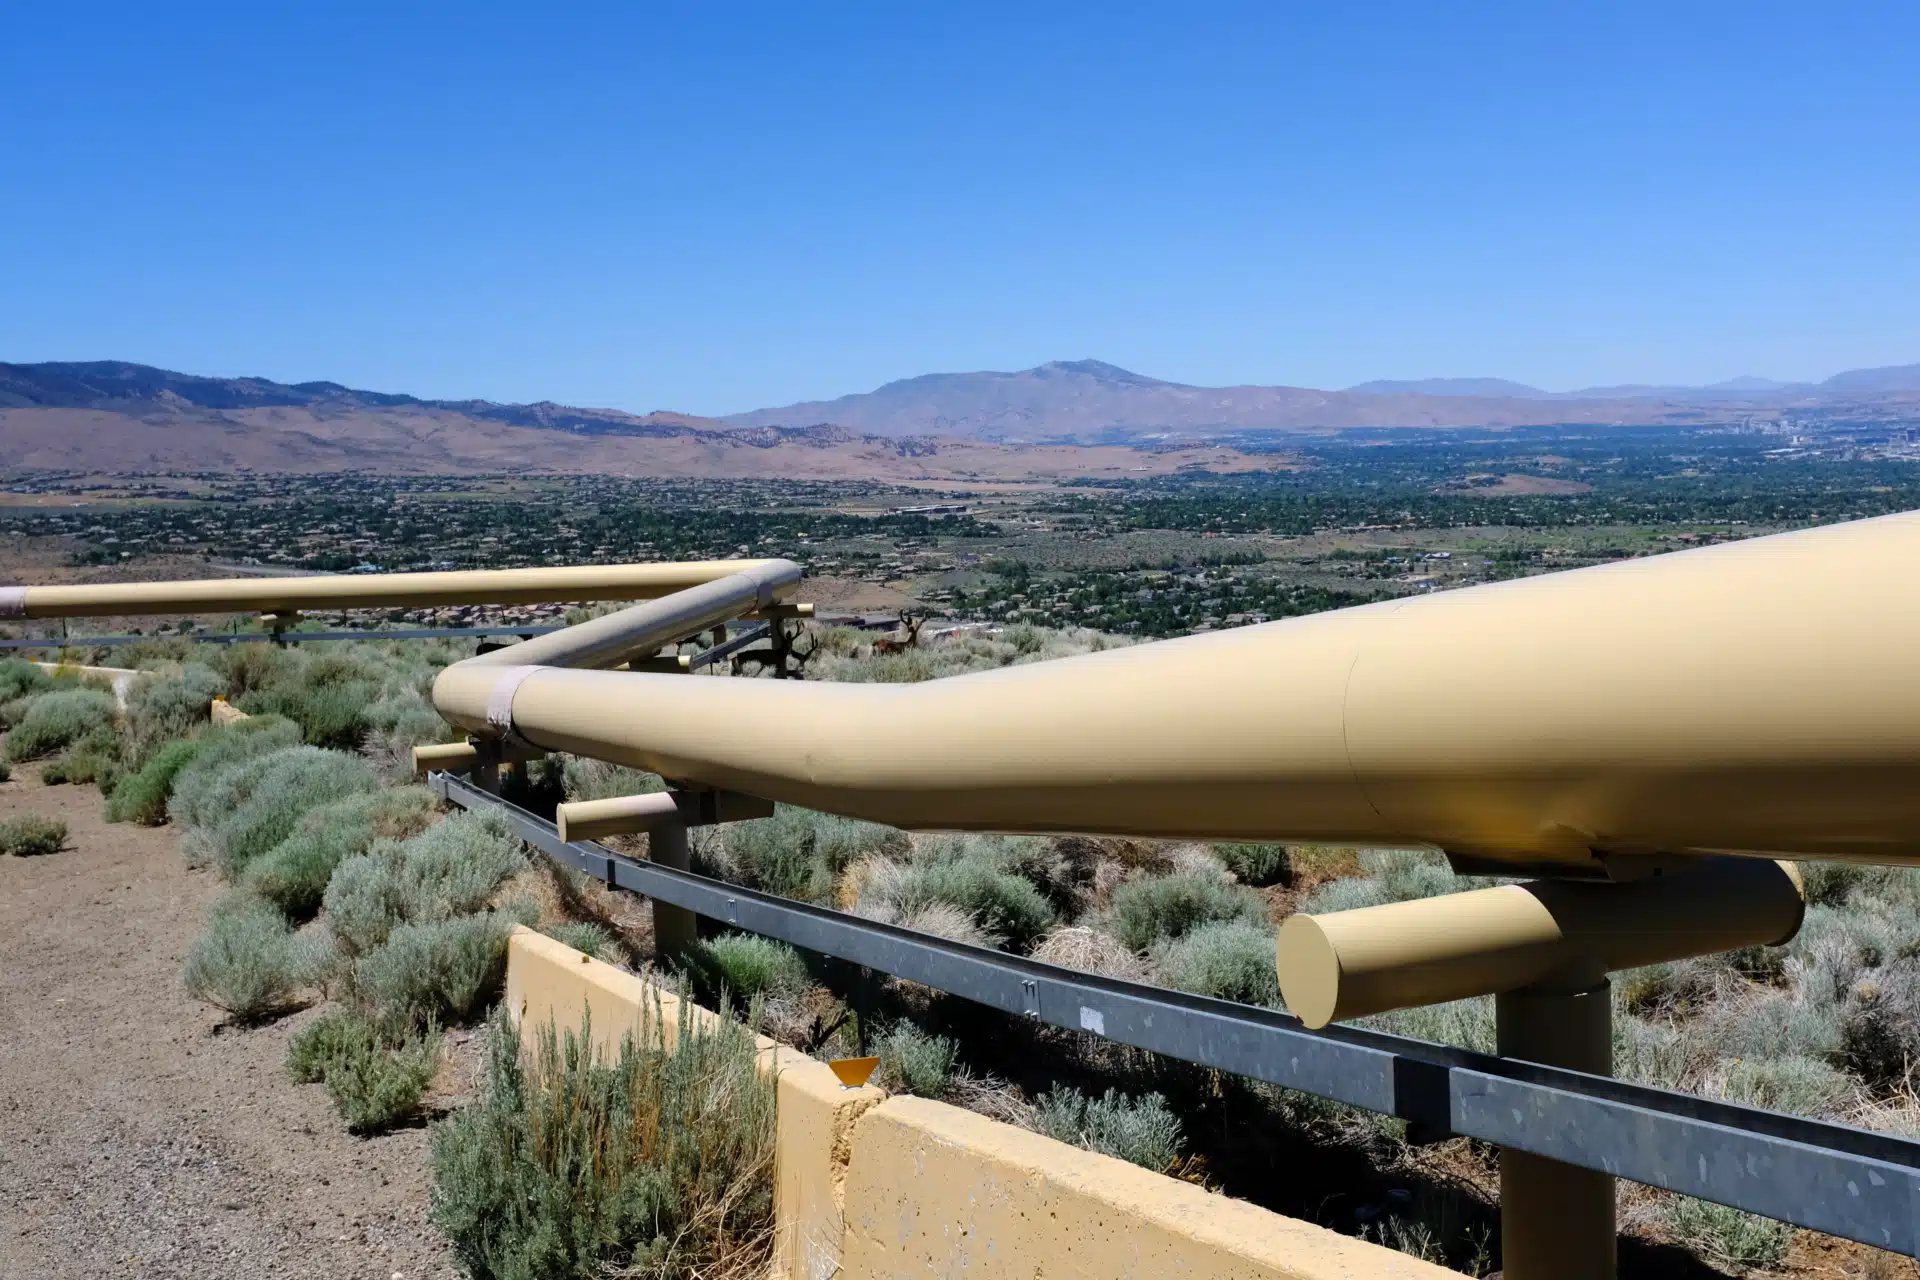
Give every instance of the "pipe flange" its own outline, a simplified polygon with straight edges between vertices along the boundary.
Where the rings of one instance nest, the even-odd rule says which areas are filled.
[[[26,618],[28,588],[24,586],[0,587],[0,618]]]

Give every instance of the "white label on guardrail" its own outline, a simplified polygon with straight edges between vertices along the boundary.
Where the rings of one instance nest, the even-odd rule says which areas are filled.
[[[1104,1018],[1102,1012],[1083,1005],[1079,1011],[1079,1024],[1082,1029],[1104,1036]]]

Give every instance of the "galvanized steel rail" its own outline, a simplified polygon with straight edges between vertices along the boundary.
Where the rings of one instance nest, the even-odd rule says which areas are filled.
[[[500,810],[520,837],[549,857],[605,882],[761,935],[915,982],[1017,1015],[1401,1118],[1426,1135],[1470,1137],[1674,1191],[1908,1255],[1920,1250],[1920,1142],[1344,1026],[1309,1032],[1297,1019],[1277,1012],[1093,975],[878,923],[619,855],[593,842],[563,843],[552,824],[448,773],[428,779],[437,795],[463,808]]]

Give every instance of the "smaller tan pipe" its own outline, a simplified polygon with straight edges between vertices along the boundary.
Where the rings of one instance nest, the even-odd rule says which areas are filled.
[[[672,791],[559,804],[555,822],[562,839],[570,842],[614,835],[659,831],[669,826],[699,826],[769,817],[775,812],[773,802],[733,792],[701,790]]]
[[[455,771],[471,767],[480,761],[480,751],[473,743],[463,742],[459,743],[416,746],[413,750],[412,757],[415,774],[422,775],[436,771]]]
[[[1805,906],[1798,873],[1791,863],[1715,857],[1694,870],[1621,884],[1560,882],[1518,884],[1322,915],[1294,915],[1281,926],[1275,946],[1279,981],[1287,1007],[1310,1028],[1393,1010],[1511,991],[1547,982],[1590,987],[1611,971],[1789,940],[1799,929]]]
[[[682,822],[680,808],[670,791],[605,799],[564,803],[557,807],[555,821],[561,840],[567,842],[602,839],[609,836],[653,831],[661,827]]]
[[[67,586],[0,586],[0,617],[41,618],[225,612],[295,613],[299,610],[541,603],[572,603],[656,598],[779,562],[762,559],[359,575],[321,575],[281,578],[244,578]]]

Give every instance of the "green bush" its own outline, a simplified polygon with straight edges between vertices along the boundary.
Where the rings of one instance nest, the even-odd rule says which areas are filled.
[[[1154,965],[1163,983],[1173,988],[1215,998],[1265,1006],[1279,1003],[1274,937],[1264,926],[1237,919],[1207,922],[1184,936],[1160,942],[1153,950]]]
[[[117,714],[117,703],[111,694],[88,688],[77,688],[45,693],[32,700],[20,723],[10,731],[5,741],[5,756],[15,762],[45,758],[77,742],[97,728],[111,728]]]
[[[582,953],[607,962],[614,962],[619,958],[620,950],[612,934],[603,926],[595,922],[568,922],[538,926],[540,932]]]
[[[364,954],[379,946],[399,923],[430,923],[471,913],[484,907],[502,884],[527,866],[519,841],[512,836],[503,816],[491,812],[457,814],[404,841],[376,840],[365,854],[344,860],[335,870],[322,899],[331,930],[349,955]]]
[[[0,783],[8,782],[11,778],[11,771],[10,767],[4,759],[0,759]]]
[[[300,743],[299,726],[280,717],[256,717],[204,732],[192,757],[177,770],[172,782],[168,813],[171,820],[184,826],[210,826],[224,814],[224,798],[214,794],[218,780],[229,767]]]
[[[311,963],[306,949],[277,911],[259,900],[241,897],[215,912],[208,929],[188,955],[183,977],[188,993],[224,1009],[241,1021],[253,1021],[288,1006],[295,991],[308,980]]]
[[[462,1268],[476,1280],[596,1280],[614,1274],[673,1280],[762,1274],[771,1260],[775,1085],[758,1071],[754,1038],[738,1024],[681,1021],[671,1044],[657,1011],[647,1011],[639,1038],[628,1038],[611,1066],[594,1060],[589,1028],[560,1042],[548,1026],[529,1063],[507,1019],[495,1021],[485,1096],[435,1129],[432,1146],[435,1183],[431,1215],[452,1242]]]
[[[324,1083],[350,1131],[364,1134],[384,1131],[418,1114],[420,1100],[432,1082],[439,1060],[439,1038],[436,1032],[406,1036],[390,1049],[370,1021],[349,1012],[330,1012],[304,1027],[291,1041],[287,1061],[288,1070],[299,1082]]]
[[[32,814],[23,814],[0,822],[0,855],[35,856],[52,854],[60,849],[66,840],[68,829],[66,823]]]
[[[1039,1130],[1048,1137],[1136,1164],[1157,1172],[1166,1172],[1179,1161],[1182,1138],[1181,1125],[1158,1092],[1132,1099],[1111,1088],[1101,1098],[1093,1099],[1072,1088],[1058,1088],[1036,1099],[1036,1117]]]
[[[186,663],[176,675],[133,682],[128,695],[127,718],[133,758],[143,760],[167,742],[186,738],[208,722],[212,700],[228,691],[228,681],[218,673],[201,663]]]
[[[152,753],[139,769],[122,777],[110,792],[106,808],[108,822],[133,822],[147,827],[165,824],[176,778],[194,759],[200,748],[200,739],[185,739],[164,744]]]
[[[383,944],[360,957],[352,970],[355,997],[377,1024],[395,1035],[405,1029],[471,1019],[498,990],[505,973],[507,941],[514,924],[522,922],[503,912],[397,925]]]
[[[216,861],[227,880],[238,881],[250,862],[282,842],[307,811],[350,795],[372,792],[378,784],[368,763],[356,757],[312,746],[294,746],[230,765],[209,783],[204,799],[214,811],[212,820],[190,834],[182,849],[203,859]]]
[[[1264,924],[1266,917],[1266,906],[1257,894],[1204,871],[1186,871],[1128,881],[1114,890],[1111,907],[1112,932],[1134,951],[1146,951],[1158,942],[1183,936],[1206,923],[1235,920]]]
[[[1273,843],[1221,843],[1212,846],[1214,851],[1242,883],[1257,887],[1289,883],[1291,867],[1287,845]]]
[[[21,659],[0,659],[0,705],[47,691],[55,683],[49,674],[33,662]]]
[[[247,865],[240,884],[294,919],[308,919],[320,909],[327,886],[338,866],[346,859],[364,854],[378,838],[405,839],[424,831],[432,822],[436,802],[432,793],[419,786],[354,794],[313,808],[303,814],[287,837]]]
[[[723,992],[731,1001],[744,1004],[762,996],[791,996],[803,993],[813,982],[799,953],[786,943],[748,934],[729,934],[701,941],[684,959],[700,1000],[717,1004]]]
[[[881,1078],[889,1090],[938,1099],[945,1094],[958,1068],[958,1045],[953,1039],[927,1033],[911,1023],[902,1021],[894,1024],[874,1046]]]

